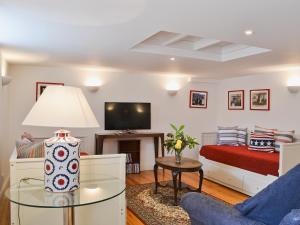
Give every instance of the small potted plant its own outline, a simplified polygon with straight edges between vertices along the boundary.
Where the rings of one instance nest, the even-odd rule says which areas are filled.
[[[197,139],[184,134],[184,125],[179,126],[179,128],[172,124],[169,125],[174,129],[174,133],[169,133],[167,134],[167,138],[165,141],[164,146],[166,147],[167,151],[172,153],[174,150],[175,154],[175,157],[176,163],[180,164],[181,162],[182,154],[183,150],[187,147],[191,150],[192,148],[193,150],[195,146],[198,145]]]

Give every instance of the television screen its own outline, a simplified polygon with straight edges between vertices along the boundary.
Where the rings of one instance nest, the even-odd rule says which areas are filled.
[[[151,103],[134,103],[126,102],[128,103],[114,102],[105,102],[105,130],[130,130],[147,129],[151,129]]]

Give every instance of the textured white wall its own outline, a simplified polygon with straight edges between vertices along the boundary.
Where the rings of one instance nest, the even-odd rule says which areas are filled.
[[[278,73],[255,75],[244,77],[223,80],[219,85],[218,92],[218,105],[217,112],[218,110],[217,125],[237,125],[253,129],[254,125],[258,125],[271,128],[276,128],[286,130],[295,129],[298,134],[300,133],[300,93],[296,94],[292,94],[287,90],[286,85],[287,81],[291,74],[287,72],[282,72]],[[271,89],[271,107],[270,111],[251,111],[249,108],[249,89]],[[227,108],[227,91],[232,90],[241,90],[241,89],[245,90],[245,111],[229,111]]]
[[[3,95],[2,84],[2,80],[0,80],[0,188],[1,190],[2,182],[2,163],[2,156],[1,152],[3,151],[4,147],[4,140],[3,136],[4,132],[4,118],[3,114],[4,114]],[[2,64],[0,64],[0,72],[1,70],[2,72]],[[1,61],[1,53],[0,55],[0,63]],[[0,77],[1,75],[1,71],[0,73]]]
[[[7,160],[5,157],[6,148],[7,142],[7,134],[6,132],[8,128],[7,126],[8,118],[8,86],[2,87],[2,80],[0,80],[0,188],[1,190],[1,186],[5,172],[6,170],[7,172]],[[3,60],[0,53],[0,76],[2,75],[6,75],[6,63],[4,59]]]
[[[187,77],[173,77],[165,75],[157,75],[126,71],[105,71],[85,70],[77,68],[49,67],[18,65],[9,65],[9,74],[13,77],[13,81],[9,86],[10,101],[9,114],[10,112],[9,123],[10,130],[9,137],[9,142],[5,150],[5,160],[7,160],[12,151],[15,140],[19,138],[20,134],[24,131],[32,132],[34,136],[43,137],[50,136],[54,129],[30,127],[23,127],[21,123],[35,102],[35,81],[62,82],[66,85],[83,87],[82,88],[101,126],[101,129],[71,130],[75,136],[88,136],[88,143],[86,149],[89,153],[94,153],[94,132],[103,132],[104,120],[104,101],[133,101],[151,102],[152,110],[152,131],[163,132],[169,132],[169,123],[185,124],[187,133],[200,139],[201,132],[215,129],[216,125],[216,98],[217,96],[215,84],[192,83],[187,83]],[[209,92],[208,97],[208,109],[190,109],[188,105],[190,89],[205,90]],[[143,139],[141,144],[142,148],[141,157],[141,169],[152,169],[154,162],[154,156],[153,143],[151,139]],[[97,93],[89,93],[83,86],[85,80],[90,77],[97,77],[102,80],[103,85]],[[176,96],[169,96],[165,88],[166,84],[175,79],[180,84],[181,88]],[[104,153],[113,153],[117,152],[117,142],[112,140],[107,140],[104,145]],[[186,151],[185,155],[196,158],[198,154],[198,148],[190,152]]]

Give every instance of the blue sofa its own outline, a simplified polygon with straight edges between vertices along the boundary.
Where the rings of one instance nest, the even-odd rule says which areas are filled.
[[[242,203],[238,204],[233,207],[229,205],[201,193],[191,192],[184,195],[181,200],[181,206],[186,210],[189,215],[193,225],[300,225],[300,164],[292,169],[286,174],[282,176],[256,195],[250,198]]]

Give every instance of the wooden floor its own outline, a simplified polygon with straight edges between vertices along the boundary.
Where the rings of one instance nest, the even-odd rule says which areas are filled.
[[[247,196],[215,183],[211,182],[207,180],[204,180],[203,185],[203,191],[218,198],[230,203],[233,204],[239,203],[247,198]],[[128,175],[126,181],[127,185],[132,185],[148,183],[154,182],[153,171],[144,171],[139,174],[132,174]],[[9,218],[9,201],[5,198],[0,198],[0,225],[10,225]],[[182,175],[182,181],[196,188],[198,184],[198,173],[187,173]],[[129,210],[127,210],[127,225],[146,225],[141,221]],[[171,174],[167,171],[163,174],[164,173],[159,169],[158,175],[159,181],[166,181],[171,179]]]

